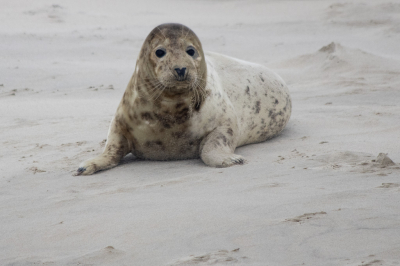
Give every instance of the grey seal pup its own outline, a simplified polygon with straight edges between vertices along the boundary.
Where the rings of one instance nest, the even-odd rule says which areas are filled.
[[[275,73],[263,66],[215,53],[204,53],[200,40],[192,30],[182,24],[161,24],[153,29],[147,37],[141,49],[133,75],[127,87],[110,126],[106,144],[103,153],[80,164],[76,175],[87,175],[117,166],[122,158],[129,153],[139,158],[151,160],[174,160],[200,158],[206,165],[214,167],[227,167],[246,162],[243,157],[234,153],[236,147],[268,140],[281,132],[291,116],[291,99],[285,82]]]

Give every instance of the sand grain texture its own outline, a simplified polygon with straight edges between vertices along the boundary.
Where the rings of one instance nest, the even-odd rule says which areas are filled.
[[[70,1],[26,0],[2,1],[0,12],[0,142],[0,265],[333,265],[400,265],[400,49],[400,1],[206,1],[152,1]],[[238,148],[237,153],[247,158],[250,163],[225,169],[208,168],[199,160],[164,162],[141,161],[129,156],[116,168],[87,177],[72,176],[80,162],[100,153],[104,147],[108,126],[132,73],[143,41],[155,26],[165,22],[180,22],[192,28],[202,41],[204,49],[263,64],[277,71],[288,84],[292,96],[293,112],[289,124],[280,136],[264,143]]]

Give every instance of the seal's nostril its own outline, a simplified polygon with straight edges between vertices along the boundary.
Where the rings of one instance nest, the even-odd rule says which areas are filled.
[[[179,77],[184,77],[186,68],[180,68],[182,69],[176,68],[175,69],[175,70],[177,73]]]

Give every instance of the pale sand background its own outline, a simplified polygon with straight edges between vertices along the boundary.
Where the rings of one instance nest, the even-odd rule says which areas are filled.
[[[127,1],[0,0],[0,7],[0,206],[0,265],[314,265],[400,265],[400,164],[383,168],[381,163],[372,162],[380,152],[385,153],[395,162],[400,163],[400,1]],[[248,164],[224,169],[208,168],[199,160],[167,162],[135,161],[131,158],[117,168],[87,177],[72,175],[80,162],[101,152],[109,124],[134,69],[136,58],[146,36],[155,26],[165,22],[180,22],[192,28],[202,40],[204,49],[263,64],[277,71],[288,82],[293,102],[292,119],[279,137],[264,143],[240,148],[236,151],[250,160]]]

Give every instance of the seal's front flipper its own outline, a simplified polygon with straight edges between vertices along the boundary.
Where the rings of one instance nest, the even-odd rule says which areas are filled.
[[[101,170],[109,169],[118,165],[118,162],[111,160],[107,156],[101,155],[96,157],[92,159],[85,161],[80,164],[78,169],[76,173],[74,174],[75,176],[84,175],[90,175]]]
[[[241,165],[245,163],[246,161],[244,157],[236,154],[230,154],[230,155],[226,157],[222,163],[222,167],[228,167],[234,165]]]
[[[235,134],[231,133],[233,132],[231,128],[223,127],[219,127],[207,135],[203,140],[200,146],[200,156],[204,163],[209,166],[216,167],[227,167],[238,164],[243,164],[246,162],[245,158],[241,156],[234,153],[237,143],[235,139]]]
[[[98,171],[105,170],[117,166],[120,161],[124,156],[130,152],[129,144],[126,138],[121,134],[121,130],[117,128],[116,122],[113,120],[111,123],[106,145],[106,146],[102,154],[96,157],[83,162],[79,166],[78,171],[73,175],[90,175]]]

